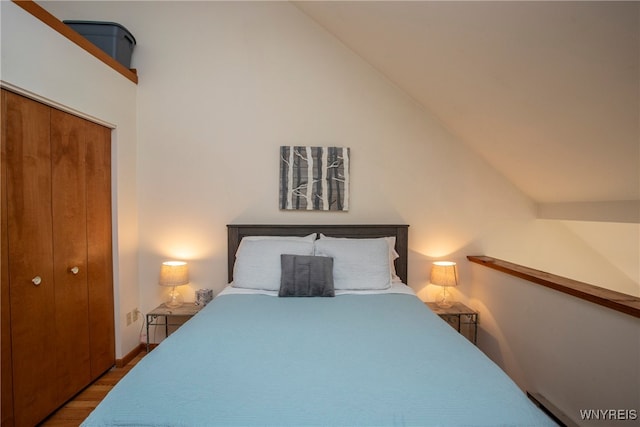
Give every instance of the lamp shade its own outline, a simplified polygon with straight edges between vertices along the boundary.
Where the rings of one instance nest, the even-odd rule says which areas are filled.
[[[433,263],[431,270],[430,279],[431,284],[448,287],[453,286],[457,286],[458,284],[456,266],[456,262],[444,261],[439,261]]]
[[[184,285],[189,283],[189,276],[187,263],[182,261],[167,261],[162,264],[160,272],[159,285],[164,286],[177,286]]]

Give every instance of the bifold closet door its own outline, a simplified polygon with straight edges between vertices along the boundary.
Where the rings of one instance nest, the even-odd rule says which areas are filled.
[[[115,362],[115,344],[112,251],[111,196],[111,130],[99,125],[57,110],[53,110],[51,131],[52,145],[54,268],[56,272],[56,306],[60,308],[56,320],[59,347],[57,351],[59,376],[66,384],[62,391],[67,398],[112,367]]]
[[[7,124],[6,115],[6,101],[5,90],[0,91],[2,109],[0,129],[2,133],[1,138],[0,164],[1,226],[0,232],[1,240],[0,256],[1,280],[2,285],[0,289],[1,318],[0,322],[1,332],[0,343],[1,341],[0,352],[1,385],[0,396],[1,400],[0,413],[0,426],[13,426],[13,390],[11,358],[10,295],[8,286],[9,280],[8,261],[9,263],[7,233],[8,229],[7,222],[7,207],[6,192],[7,188],[6,157],[6,128]]]
[[[95,379],[115,364],[115,344],[112,244],[111,201],[111,130],[102,126],[87,122],[86,178],[87,194],[88,273],[89,311],[89,319],[91,350],[91,378]]]
[[[115,354],[111,206],[111,133],[109,129],[10,92],[2,90],[2,262],[2,425],[34,426],[115,364]]]
[[[62,404],[90,382],[90,347],[88,318],[89,314],[88,290],[87,233],[86,222],[87,218],[86,152],[87,148],[86,121],[80,118],[58,110],[51,109],[51,155],[53,246],[55,297],[56,353],[57,367],[58,398]]]
[[[7,244],[9,252],[8,269],[8,284],[4,280],[2,286],[9,287],[14,416],[16,426],[34,425],[48,415],[57,399],[56,362],[56,318],[53,256],[52,203],[50,133],[50,117],[51,111],[49,107],[9,92],[4,92],[6,129],[3,135],[4,150],[6,154],[6,198]]]

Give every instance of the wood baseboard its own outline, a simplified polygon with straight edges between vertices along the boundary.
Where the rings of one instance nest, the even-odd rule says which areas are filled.
[[[123,367],[133,360],[140,352],[145,351],[146,348],[144,344],[141,343],[121,359],[116,359],[116,367],[121,368]]]

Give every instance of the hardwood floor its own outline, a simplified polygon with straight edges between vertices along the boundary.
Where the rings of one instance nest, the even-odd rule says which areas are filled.
[[[125,366],[121,368],[114,367],[97,380],[83,391],[40,424],[41,426],[50,427],[78,427],[84,420],[123,376],[145,356],[146,352],[142,351],[130,362]]]

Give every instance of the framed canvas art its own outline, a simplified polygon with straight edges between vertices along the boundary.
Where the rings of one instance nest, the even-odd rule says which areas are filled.
[[[280,151],[280,209],[291,210],[347,211],[349,207],[349,182],[350,148],[341,147],[281,146]]]

